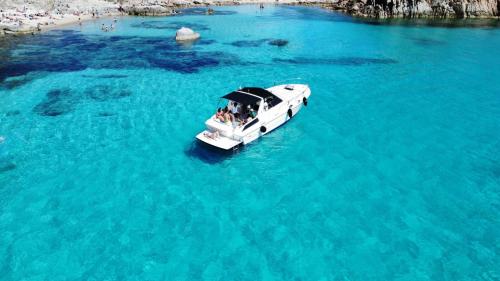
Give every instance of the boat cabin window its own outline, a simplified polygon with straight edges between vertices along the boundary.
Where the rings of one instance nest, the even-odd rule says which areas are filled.
[[[243,131],[244,131],[254,125],[258,123],[259,119],[258,121],[258,118],[253,119],[251,122],[250,122],[244,126]]]

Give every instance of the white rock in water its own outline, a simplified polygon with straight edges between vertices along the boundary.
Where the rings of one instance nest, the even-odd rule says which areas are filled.
[[[200,36],[200,34],[195,32],[191,29],[189,28],[183,27],[176,31],[176,40],[179,41],[195,40],[199,38]]]

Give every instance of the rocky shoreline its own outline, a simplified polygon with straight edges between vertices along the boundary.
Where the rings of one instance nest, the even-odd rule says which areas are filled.
[[[327,9],[342,12],[356,17],[381,19],[390,18],[455,18],[459,19],[466,18],[499,18],[500,0],[363,0],[262,0],[258,1],[248,0],[239,1],[235,0],[115,0],[111,2],[104,0],[48,0],[44,1],[30,0],[6,0],[0,3],[0,36],[4,35],[31,34],[66,24],[76,23],[91,19],[109,16],[129,15],[136,16],[165,16],[177,14],[179,9],[194,7],[202,7],[261,3],[312,6],[317,6]]]
[[[431,18],[435,19],[452,18],[460,19],[469,18],[498,18],[500,9],[500,0],[406,0],[335,0],[330,2],[320,5],[328,9],[345,12],[353,16],[371,18]]]

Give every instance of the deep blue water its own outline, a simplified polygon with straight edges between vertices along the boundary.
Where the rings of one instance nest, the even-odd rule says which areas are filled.
[[[120,18],[113,32],[100,32],[99,27],[112,21],[106,19],[0,43],[0,135],[6,138],[0,146],[0,280],[500,280],[500,28],[456,28],[363,24],[341,15],[314,8],[267,6],[262,12],[256,6],[218,7],[216,15],[206,16],[197,8],[177,17]],[[233,155],[223,156],[199,148],[193,140],[217,105],[218,97],[241,86],[268,86],[289,82],[308,83],[313,92],[309,103],[292,121]],[[173,38],[176,28],[188,26],[202,33],[202,39],[191,45],[178,45]]]

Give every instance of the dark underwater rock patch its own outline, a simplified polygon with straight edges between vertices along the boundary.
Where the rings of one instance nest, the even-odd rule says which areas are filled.
[[[6,163],[0,163],[0,173],[2,173],[10,171],[16,169],[17,166],[13,163],[10,162]]]
[[[295,57],[297,58],[288,59],[274,58],[273,62],[279,63],[298,64],[321,64],[330,65],[353,66],[359,66],[371,64],[394,64],[399,61],[393,59],[379,58],[354,57],[329,58],[315,58]]]
[[[285,46],[289,43],[287,40],[281,39],[274,39],[276,40],[272,40],[267,43],[270,45],[276,46],[280,47]]]
[[[5,54],[5,60],[0,61],[0,87],[17,87],[24,82],[15,81],[2,85],[8,78],[26,75],[32,72],[61,72],[80,71],[88,68],[99,69],[111,69],[156,67],[181,73],[193,73],[204,67],[210,67],[220,65],[222,61],[232,64],[239,61],[233,55],[222,52],[205,52],[198,50],[205,45],[213,44],[215,40],[201,39],[189,46],[177,44],[173,38],[157,37],[125,36],[114,36],[110,37],[91,35],[86,35],[76,31],[53,31],[34,36],[17,38],[10,41],[8,51],[3,52],[0,48],[0,53]],[[175,25],[181,22],[174,22]]]
[[[55,89],[57,90],[52,90],[47,93],[45,99],[34,107],[33,110],[36,113],[42,116],[58,116],[72,111],[75,105],[78,100],[74,95],[70,89]]]
[[[109,79],[114,79],[127,78],[128,76],[129,75],[115,74],[104,74],[102,75],[82,75],[82,77],[89,78]]]
[[[230,45],[237,47],[259,47],[266,42],[270,40],[271,39],[261,39],[257,40],[241,40],[235,41],[230,43]]]
[[[79,46],[79,49],[82,50],[92,52],[96,52],[103,48],[104,48],[108,45],[104,43],[94,43],[90,42],[92,43],[86,43]]]
[[[216,42],[215,40],[202,39],[198,39],[196,40],[180,41],[176,41],[176,43],[180,49],[184,50],[188,50],[192,49],[197,46],[208,45],[212,44]]]
[[[223,52],[207,52],[185,51],[183,52],[175,52],[177,53],[163,52],[161,57],[150,57],[149,62],[152,66],[168,70],[170,70],[186,74],[198,72],[200,68],[209,67],[213,67],[221,65],[232,65],[240,63],[239,57]]]
[[[194,23],[178,21],[171,22],[167,21],[145,21],[140,23],[132,24],[131,27],[138,28],[152,29],[169,30],[177,30],[181,28],[182,27],[187,27],[197,31],[203,31],[210,30],[210,29],[207,25],[198,23]]]
[[[72,35],[67,35],[65,36],[60,39],[60,43],[66,45],[79,44],[79,45],[87,43],[88,41],[86,38],[78,34],[70,34]]]
[[[45,50],[29,50],[22,52],[22,55],[25,56],[37,56],[46,55],[50,53]]]
[[[110,112],[99,112],[98,115],[100,117],[107,117],[115,115],[114,113]]]
[[[215,43],[218,41],[211,39],[199,39],[193,42],[195,43],[192,45],[210,45]]]
[[[62,115],[70,112],[74,110],[76,105],[85,100],[90,100],[98,102],[103,102],[112,100],[116,100],[128,97],[132,95],[132,91],[126,88],[116,88],[110,85],[96,85],[85,88],[83,91],[76,91],[69,89],[57,89],[49,91],[46,95],[45,99],[36,105],[33,109],[34,112],[42,116],[50,116],[52,117]]]
[[[240,40],[234,41],[228,44],[237,47],[244,48],[255,47],[259,47],[263,45],[266,41],[269,45],[281,47],[287,45],[289,42],[287,40],[281,39],[275,39],[263,38],[265,39],[251,40]]]
[[[443,45],[446,43],[443,41],[423,37],[420,37],[416,38],[411,38],[409,39],[415,43],[415,45],[423,46],[427,47],[428,46],[436,46]]]
[[[0,82],[4,81],[6,78],[18,76],[25,75],[31,72],[38,71],[59,72],[83,70],[87,67],[75,58],[57,58],[50,56],[40,56],[40,57],[25,59],[24,62],[17,61],[13,61],[8,64],[0,66]]]
[[[9,117],[14,116],[16,116],[20,114],[21,112],[18,110],[10,110],[12,111],[7,111],[5,114],[5,116]]]
[[[26,84],[32,81],[34,78],[27,75],[22,75],[24,76],[19,76],[13,77],[10,79],[4,80],[2,83],[0,79],[0,88],[5,88],[3,89],[11,90]]]
[[[91,87],[90,87],[85,90],[85,95],[96,101],[105,101],[124,98],[132,95],[132,92],[126,89],[117,89],[109,85],[99,85]]]

